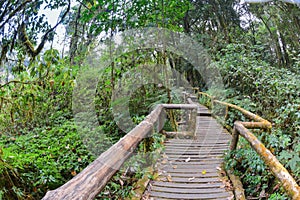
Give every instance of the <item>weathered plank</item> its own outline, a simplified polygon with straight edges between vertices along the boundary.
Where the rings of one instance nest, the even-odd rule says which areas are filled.
[[[154,199],[226,199],[233,196],[232,191],[226,191],[224,184],[220,178],[220,167],[223,161],[222,157],[229,148],[229,142],[231,138],[230,134],[219,125],[216,120],[209,116],[202,116],[201,115],[196,117],[196,133],[194,139],[168,139],[165,143],[166,148],[165,149],[159,165],[158,163],[158,170],[162,172],[157,181],[151,182],[152,188],[150,186],[150,196]]]
[[[43,200],[62,199],[68,200],[83,199],[85,200],[94,198],[104,187],[110,179],[112,177],[125,161],[134,151],[139,142],[149,134],[153,132],[153,129],[160,131],[163,126],[164,116],[165,116],[164,109],[181,109],[196,110],[198,106],[190,104],[161,104],[154,109],[140,124],[133,129],[99,157],[71,180],[60,187],[52,191],[48,191],[43,199]],[[191,119],[195,121],[197,119]]]
[[[200,194],[217,193],[223,193],[224,191],[221,187],[217,188],[183,188],[165,187],[160,187],[154,186],[150,189],[152,189],[152,191],[163,192],[177,193],[186,194]]]
[[[158,192],[154,191],[151,193],[151,197],[165,198],[172,199],[208,199],[223,198],[225,199],[232,196],[232,194],[230,193],[225,192],[221,193],[216,193],[198,194],[190,194],[176,193]]]

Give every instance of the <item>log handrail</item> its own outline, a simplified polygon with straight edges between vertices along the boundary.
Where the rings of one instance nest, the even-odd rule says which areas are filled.
[[[264,144],[250,131],[247,129],[254,129],[258,128],[265,129],[272,129],[272,124],[268,121],[259,116],[236,105],[214,99],[216,98],[204,92],[199,92],[197,88],[193,90],[197,91],[198,99],[202,96],[204,96],[210,99],[212,105],[215,103],[220,104],[226,106],[226,110],[228,111],[228,107],[239,111],[249,118],[255,122],[247,122],[235,121],[234,124],[232,134],[232,139],[230,147],[230,150],[235,150],[239,139],[239,135],[243,136],[250,144],[253,149],[257,152],[264,162],[270,169],[275,177],[282,183],[283,187],[288,195],[294,200],[300,200],[300,188],[295,179],[291,176],[287,170],[278,160],[271,152],[270,150],[266,148]]]
[[[53,200],[57,199],[70,200],[90,200],[95,198],[97,194],[99,194],[111,178],[121,167],[124,162],[131,156],[140,142],[155,130],[158,132],[163,128],[164,109],[186,109],[190,110],[197,109],[197,105],[181,104],[160,104],[139,124],[116,143],[103,153],[94,161],[90,164],[77,175],[63,185],[56,189],[51,191],[48,191],[42,200]]]

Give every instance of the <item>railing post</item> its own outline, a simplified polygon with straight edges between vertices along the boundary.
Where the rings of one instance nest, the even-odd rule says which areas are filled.
[[[192,122],[191,127],[192,125],[191,130],[193,134],[193,139],[196,139],[196,134],[197,120],[197,107],[196,109],[192,109],[191,112],[191,119],[192,117],[191,122],[192,120],[191,124]]]
[[[230,147],[231,152],[232,151],[236,149],[239,138],[239,135],[238,130],[237,132],[235,125],[232,132],[232,139]]]
[[[165,121],[165,116],[166,118],[165,114],[166,115],[165,109],[161,108],[160,113],[158,117],[157,128],[157,132],[159,132],[163,129]]]
[[[300,188],[295,180],[284,167],[277,159],[272,153],[272,152],[263,145],[255,136],[255,135],[250,132],[247,128],[245,128],[241,122],[235,122],[235,126],[236,130],[237,131],[249,142],[251,146],[260,156],[264,162],[270,169],[275,177],[282,183],[283,187],[289,196],[294,200],[299,200],[300,198]]]
[[[225,116],[224,117],[225,123],[227,121],[229,113],[229,107],[230,106],[226,105]]]
[[[214,104],[214,98],[215,97],[211,96],[211,110],[213,110]]]

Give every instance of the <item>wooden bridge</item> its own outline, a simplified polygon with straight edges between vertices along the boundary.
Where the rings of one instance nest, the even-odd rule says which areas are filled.
[[[255,128],[271,129],[271,125],[268,121],[252,113],[234,105],[216,100],[212,97],[206,94],[197,91],[196,96],[202,95],[211,100],[211,104],[217,103],[226,107],[226,112],[229,109],[236,109],[252,120],[249,122],[235,122],[234,126],[231,134],[224,129],[211,115],[208,109],[198,103],[197,97],[193,96],[185,95],[187,104],[162,104],[158,106],[137,126],[108,150],[102,154],[92,163],[80,173],[67,183],[53,191],[49,191],[43,199],[48,200],[61,199],[76,200],[94,199],[97,194],[102,190],[110,179],[133,152],[140,141],[154,131],[158,132],[162,129],[165,116],[165,109],[183,109],[189,111],[186,119],[189,123],[188,127],[190,134],[180,138],[180,132],[174,134],[176,138],[166,140],[165,144],[166,148],[162,153],[157,165],[158,166],[159,178],[151,182],[148,187],[149,199],[245,199],[242,189],[238,189],[236,185],[233,185],[234,191],[226,189],[227,181],[223,176],[222,169],[223,156],[226,151],[235,149],[238,141],[239,135],[243,136],[250,144],[253,149],[258,153],[276,177],[282,184],[287,193],[293,199],[300,200],[300,189],[296,182],[288,172],[279,162],[276,158],[249,130]],[[237,181],[230,180],[234,183]]]
[[[219,124],[211,117],[210,113],[206,107],[196,104],[197,106],[196,128],[194,136],[189,139],[170,139],[165,142],[166,148],[162,155],[159,165],[159,171],[160,175],[157,180],[151,183],[149,188],[150,192],[150,199],[228,199],[234,196],[232,191],[226,191],[226,188],[221,176],[221,170],[224,152],[229,149],[229,143],[231,139],[231,135]]]

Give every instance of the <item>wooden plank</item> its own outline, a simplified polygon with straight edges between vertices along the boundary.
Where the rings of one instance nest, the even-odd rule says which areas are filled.
[[[193,170],[195,172],[197,171],[202,172],[203,170],[212,169],[212,167],[215,172],[218,166],[220,166],[220,163],[212,163],[208,165],[207,164],[199,165],[177,165],[177,168],[175,169],[183,169],[188,171]],[[163,169],[167,170],[175,167],[174,166],[173,164],[171,167],[167,166]]]
[[[167,182],[163,182],[155,181],[151,183],[151,185],[156,186],[168,187],[181,188],[192,188],[196,189],[196,188],[200,189],[205,188],[220,188],[224,185],[221,182],[215,183],[202,184],[196,183],[183,183]]]
[[[217,151],[218,150],[222,150],[222,152],[224,152],[229,149],[229,145],[218,146],[217,144],[212,144],[209,146],[205,146],[201,145],[197,146],[193,146],[187,144],[187,145],[168,146],[167,145],[165,151],[181,151],[198,152],[203,150],[204,151],[209,150],[213,150]]]
[[[215,160],[216,161],[208,160],[209,161],[204,160],[203,161],[189,162],[188,163],[184,162],[177,162],[179,161],[173,162],[171,161],[169,162],[173,165],[188,166],[193,165],[198,166],[203,165],[218,164],[218,165],[222,164],[223,161]]]
[[[186,160],[188,158],[191,160],[188,162],[193,162],[194,160],[194,162],[198,160],[198,161],[202,161],[209,158],[221,158],[223,157],[223,153],[221,156],[221,154],[217,154],[213,156],[211,155],[167,155],[169,160]]]
[[[170,147],[175,146],[173,147],[180,146],[193,148],[206,147],[218,147],[222,146],[222,147],[226,146],[230,146],[229,145],[228,139],[227,141],[223,140],[218,141],[218,139],[213,140],[212,138],[202,138],[202,140],[200,140],[193,142],[183,142],[185,141],[179,142],[172,142],[174,143],[169,142],[165,142],[165,146],[168,147]]]
[[[199,140],[196,140],[192,139],[194,140],[188,139],[183,139],[171,138],[173,139],[169,139],[164,143],[166,144],[170,143],[175,144],[187,144],[185,143],[192,144],[203,144],[203,141],[198,139]],[[224,138],[222,137],[217,140],[214,140],[218,143],[219,142],[229,142],[228,139],[228,137]],[[205,138],[209,140],[211,138]],[[229,137],[230,139],[230,136]]]
[[[190,110],[194,109],[197,109],[197,106],[192,104],[160,104],[164,107],[162,108],[169,109],[192,109]]]
[[[195,164],[200,163],[198,164],[205,162],[211,163],[214,162],[218,162],[222,163],[223,162],[223,158],[201,158],[201,159],[199,158],[200,161],[195,161],[193,162],[189,161],[188,163],[180,161],[177,161],[176,158],[169,157],[166,159],[174,164],[183,164],[181,165],[188,164]],[[186,158],[188,158],[187,156]]]
[[[222,142],[216,143],[218,142],[208,141],[203,141],[203,143],[197,144],[193,143],[189,144],[183,144],[179,143],[173,144],[165,143],[165,147],[168,148],[173,148],[184,149],[188,148],[192,149],[201,148],[222,148],[229,149],[229,143]]]
[[[165,150],[166,151],[187,151],[191,152],[195,151],[199,152],[200,149],[200,151],[203,150],[222,150],[223,152],[227,150],[228,150],[228,145],[224,146],[215,145],[207,146],[201,146],[203,145],[195,147],[187,146],[183,147],[185,146],[167,146]]]
[[[188,170],[184,168],[185,169],[179,169],[181,168],[177,169],[179,168],[174,169],[173,167],[169,167],[165,169],[168,170],[166,173],[170,172],[171,173],[190,173],[190,171],[188,171]],[[215,168],[198,168],[198,172],[202,172],[204,170],[207,172],[215,172],[218,170]]]
[[[175,148],[172,152],[172,150],[167,150],[165,151],[166,155],[195,155],[212,154],[218,154],[223,155],[225,150],[219,149],[206,149],[192,150],[194,151],[190,150],[185,150],[179,151],[181,150],[175,150]]]
[[[192,179],[193,177],[188,178],[176,177],[171,177],[172,181],[171,182],[188,183],[186,182],[195,183],[213,183],[218,182],[221,180],[218,178],[196,178]],[[170,182],[167,178],[168,177],[160,177],[159,179],[162,181]]]
[[[154,110],[148,115],[144,121],[143,121],[133,129],[105,152],[100,155],[95,161],[90,164],[82,171],[77,175],[69,181],[60,187],[52,191],[48,191],[42,200],[64,199],[65,200],[87,199],[92,199],[102,190],[113,175],[119,170],[121,166],[124,162],[134,151],[140,141],[153,131],[154,122],[157,121],[162,111],[162,106],[157,106],[155,110]]]
[[[152,186],[151,189],[152,191],[163,192],[173,193],[186,194],[201,194],[218,193],[223,193],[224,191],[224,189],[219,187],[215,188],[201,188],[203,189],[195,188],[182,188],[166,187]]]
[[[195,152],[170,152],[167,151],[165,152],[173,155],[208,155],[206,154],[213,155],[220,155],[224,154],[224,151],[220,150],[213,150],[209,151],[208,149],[207,151],[201,150],[203,151]]]
[[[171,144],[171,145],[182,144],[200,145],[205,145],[202,140],[186,140],[182,139],[180,140],[174,139],[170,139],[165,142],[166,145]],[[227,138],[222,138],[224,137],[220,138],[216,141],[215,141],[216,143],[220,142],[221,143],[225,143],[227,144],[229,142]],[[207,140],[211,142],[210,140],[213,140],[210,138],[206,138]]]
[[[209,116],[197,116],[196,120],[196,137],[192,139],[180,139],[176,138],[167,140],[165,143],[166,148],[165,148],[163,157],[158,165],[162,173],[159,177],[159,181],[155,181],[152,183],[153,187],[150,193],[150,197],[154,197],[154,199],[225,199],[232,196],[233,192],[226,192],[225,187],[220,179],[219,169],[221,164],[223,161],[222,157],[229,148],[229,140],[231,139],[231,135],[218,124],[216,120]],[[204,169],[205,173],[203,174]]]
[[[207,172],[206,170],[206,174],[203,175],[201,172],[195,173],[175,173],[169,172],[168,174],[172,177],[182,177],[189,178],[193,177],[198,178],[202,178],[206,177],[210,178],[214,177],[218,177],[220,176],[216,173],[214,172],[216,171],[211,172]]]
[[[203,159],[199,159],[198,157],[198,159],[190,157],[186,157],[188,158],[180,159],[172,158],[168,159],[168,163],[169,163],[173,165],[189,165],[185,163],[186,159],[190,159],[189,160],[188,164],[189,162],[192,166],[194,164],[192,163],[197,163],[206,162],[207,164],[214,163],[219,163],[220,165],[224,162],[222,161],[211,161],[209,160],[207,161]]]
[[[157,192],[153,191],[152,193],[151,191],[150,197],[156,197],[174,199],[211,199],[220,198],[220,197],[225,199],[232,196],[231,194],[226,192],[220,193],[200,194],[202,195],[196,194],[179,194],[173,193],[161,192]]]

